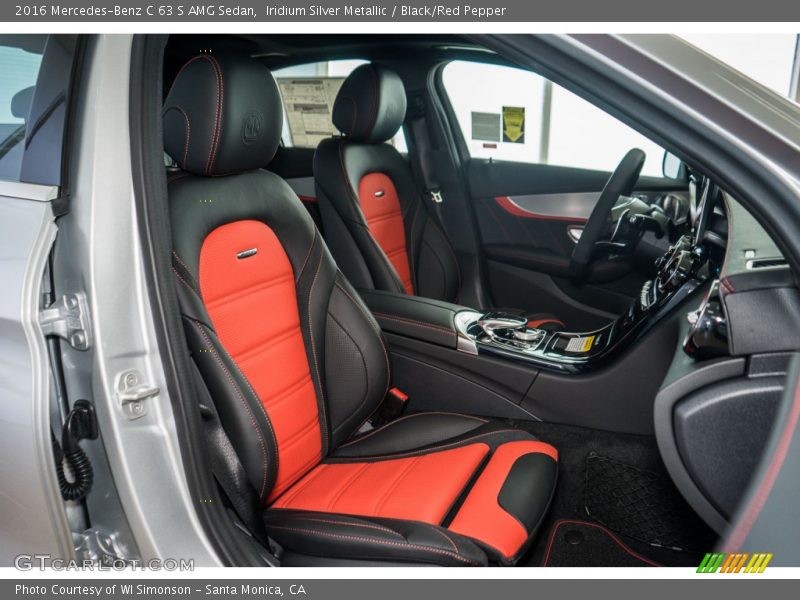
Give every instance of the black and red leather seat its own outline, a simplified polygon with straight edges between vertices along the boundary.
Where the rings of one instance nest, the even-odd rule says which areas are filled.
[[[343,83],[334,102],[332,117],[334,124],[343,136],[326,139],[319,144],[313,161],[318,203],[327,242],[333,255],[343,272],[357,289],[371,289],[410,294],[450,302],[457,302],[461,284],[459,265],[450,242],[419,192],[408,163],[393,145],[386,143],[402,126],[406,113],[406,95],[402,80],[395,72],[376,64],[365,64],[354,70]],[[502,309],[527,316],[531,326],[562,329],[566,326],[558,317],[543,313]]]
[[[450,565],[513,564],[525,550],[547,510],[556,483],[557,451],[551,446],[516,428],[474,416],[437,413],[410,414],[365,433],[364,424],[382,403],[390,384],[389,357],[379,327],[333,260],[308,213],[288,185],[277,175],[260,169],[277,148],[281,127],[281,100],[270,72],[257,60],[204,54],[189,61],[179,73],[165,101],[163,121],[166,149],[183,170],[169,180],[174,273],[189,349],[214,401],[222,423],[262,508],[268,535],[284,549],[284,564],[361,564],[375,562]]]

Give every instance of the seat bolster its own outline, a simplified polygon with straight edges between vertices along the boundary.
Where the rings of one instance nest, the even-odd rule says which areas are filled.
[[[336,559],[367,560],[381,560],[399,563],[447,566],[485,566],[489,563],[486,554],[472,541],[440,527],[420,522],[391,519],[354,517],[336,514],[274,509],[265,512],[264,519],[268,535],[286,551],[295,554]],[[303,564],[295,557],[292,564]]]
[[[427,412],[406,415],[339,446],[330,458],[350,458],[375,457],[412,451],[457,439],[487,425],[488,421],[480,417],[442,412]]]
[[[475,539],[493,561],[506,565],[514,564],[525,551],[544,518],[556,487],[558,453],[552,446],[537,440],[506,442],[498,447],[474,484],[449,526],[450,531]]]

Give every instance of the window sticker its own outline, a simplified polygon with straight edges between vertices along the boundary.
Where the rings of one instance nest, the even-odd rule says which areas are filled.
[[[501,123],[501,117],[500,113],[477,112],[473,111],[471,114],[471,122],[472,140],[491,142],[500,142]]]
[[[326,77],[298,78],[279,78],[278,83],[286,111],[290,134],[294,146],[311,147],[316,147],[320,141],[338,133],[332,122],[332,108],[336,95],[344,80],[340,77]]]
[[[517,143],[521,144],[525,143],[525,107],[515,107],[503,106],[502,110],[503,124],[503,142]]]

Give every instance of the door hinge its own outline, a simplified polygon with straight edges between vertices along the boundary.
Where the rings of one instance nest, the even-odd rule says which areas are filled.
[[[39,321],[45,336],[57,336],[66,340],[74,349],[82,351],[88,350],[91,346],[92,340],[88,310],[88,305],[85,295],[80,293],[66,294],[41,311]]]
[[[126,416],[130,419],[137,419],[147,414],[147,407],[144,401],[148,398],[154,397],[160,393],[160,388],[149,384],[144,378],[140,372],[135,370],[129,370],[117,375],[116,393],[122,409]]]

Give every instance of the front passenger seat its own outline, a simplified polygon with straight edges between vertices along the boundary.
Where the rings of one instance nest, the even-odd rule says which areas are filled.
[[[383,563],[468,566],[515,563],[525,551],[543,519],[555,488],[558,456],[555,448],[516,428],[474,416],[437,413],[410,414],[379,428],[358,434],[385,397],[390,384],[389,357],[378,324],[334,263],[312,220],[291,188],[278,176],[259,168],[278,149],[282,110],[277,86],[268,69],[255,59],[203,54],[191,59],[178,73],[162,109],[165,147],[183,171],[170,178],[168,191],[173,243],[173,269],[188,346],[246,476],[246,487],[262,508],[266,532],[282,550],[282,564],[306,565]]]
[[[316,151],[313,166],[319,208],[327,243],[341,268],[357,289],[373,289],[420,296],[448,302],[457,302],[461,284],[459,266],[451,244],[418,191],[408,163],[392,145],[385,142],[393,137],[401,127],[406,115],[406,96],[403,82],[396,73],[382,66],[367,63],[355,69],[342,84],[334,103],[332,117],[334,126],[345,135],[322,140]],[[525,314],[531,327],[566,328],[562,320],[550,314],[503,309],[507,312]]]

